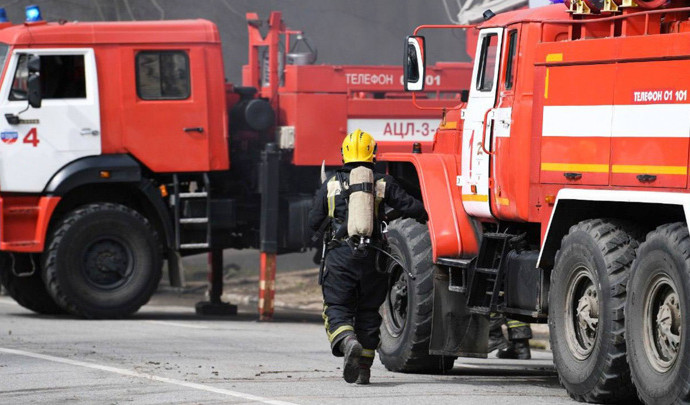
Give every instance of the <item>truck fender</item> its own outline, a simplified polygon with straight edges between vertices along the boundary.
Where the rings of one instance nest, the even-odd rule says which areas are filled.
[[[601,218],[611,218],[627,220],[639,227],[639,231],[645,233],[665,223],[676,222],[687,222],[690,217],[690,195],[685,193],[653,191],[586,189],[574,189],[564,188],[559,191],[550,217],[549,223],[542,236],[542,244],[538,260],[537,267],[548,269],[553,267],[556,254],[561,245],[561,241],[569,231],[570,227],[586,219]]]
[[[159,190],[151,180],[147,179],[143,179],[139,182],[138,187],[149,202],[151,207],[155,210],[156,216],[159,220],[160,229],[162,229],[166,247],[172,250],[175,250],[174,239],[173,219],[167,206],[162,198]]]
[[[63,167],[51,178],[44,190],[44,194],[61,197],[79,187],[92,184],[129,184],[137,187],[146,198],[147,205],[154,211],[160,227],[164,234],[166,246],[170,248],[174,248],[174,233],[171,215],[156,186],[149,179],[142,177],[141,165],[131,156],[124,154],[90,156],[72,162]],[[105,176],[103,172],[109,173]]]
[[[456,185],[456,180],[458,173],[456,156],[448,154],[420,154],[398,153],[384,153],[380,160],[390,162],[407,162],[413,165],[418,175],[421,193],[425,207],[429,217],[428,224],[432,248],[433,261],[436,262],[438,257],[470,257],[477,254],[479,243],[479,234],[474,221],[468,215],[462,206],[460,190]]]
[[[142,178],[140,164],[130,156],[125,154],[115,154],[111,155],[106,155],[90,156],[71,162],[60,169],[49,181],[43,193],[57,196],[61,196],[74,189],[80,186],[97,183],[128,183],[139,182]],[[107,178],[102,172],[108,172]]]

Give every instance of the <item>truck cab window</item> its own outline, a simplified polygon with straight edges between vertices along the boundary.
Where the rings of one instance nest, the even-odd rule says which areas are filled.
[[[508,35],[509,37],[508,44],[508,51],[506,71],[505,78],[505,89],[508,90],[512,89],[513,85],[514,77],[514,69],[515,71],[517,52],[516,54],[517,36],[517,30],[511,30]]]
[[[43,99],[73,99],[86,98],[86,83],[84,59],[84,55],[41,55],[41,87]],[[23,54],[19,56],[9,100],[27,100],[28,60],[28,54]]]
[[[140,98],[146,100],[176,100],[185,99],[190,96],[190,83],[189,60],[187,53],[183,51],[146,51],[144,52],[139,52],[136,57],[137,93]]]
[[[481,45],[480,63],[476,86],[477,86],[477,90],[485,92],[492,91],[495,80],[495,73],[496,59],[498,38],[497,34],[490,34],[483,37]]]

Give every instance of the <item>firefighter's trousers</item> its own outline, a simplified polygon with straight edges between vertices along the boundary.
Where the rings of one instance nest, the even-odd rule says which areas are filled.
[[[387,275],[377,272],[374,267],[374,251],[367,251],[366,257],[355,257],[348,245],[341,245],[330,250],[327,255],[326,264],[326,271],[323,282],[322,288],[324,300],[324,309],[323,318],[333,354],[338,357],[343,356],[339,346],[342,339],[348,335],[354,333],[366,353],[373,354],[379,343],[379,329],[382,319],[379,313],[379,308],[386,298]]]
[[[504,322],[507,326],[508,338],[511,341],[519,339],[530,339],[533,337],[530,325],[527,323],[511,319],[506,319],[505,315],[493,313],[490,316],[490,329],[492,333],[502,334],[501,327]]]

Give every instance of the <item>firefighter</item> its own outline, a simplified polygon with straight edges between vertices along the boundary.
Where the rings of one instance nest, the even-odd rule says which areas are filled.
[[[496,357],[504,359],[514,359],[527,360],[531,358],[531,353],[528,340],[532,338],[532,331],[529,324],[517,320],[507,319],[503,314],[490,313],[490,320],[489,347],[488,351],[491,352],[497,349]],[[503,323],[507,325],[508,339],[507,341],[502,330]]]
[[[320,276],[324,301],[323,319],[333,355],[337,357],[344,357],[343,377],[347,383],[369,384],[370,370],[379,341],[379,329],[382,319],[378,310],[386,298],[387,274],[376,271],[375,264],[377,251],[373,248],[380,245],[382,239],[381,224],[385,204],[404,216],[426,221],[427,215],[421,202],[405,192],[391,176],[375,173],[369,187],[359,187],[359,191],[370,192],[373,199],[371,209],[355,204],[351,193],[357,184],[349,184],[350,177],[363,165],[373,171],[376,151],[376,142],[370,134],[358,129],[346,136],[342,144],[341,154],[344,165],[320,187],[316,194],[309,215],[309,223],[316,234],[323,233],[328,247],[324,249],[325,263]],[[374,231],[368,248],[361,243],[355,247],[355,243],[363,241],[348,234],[348,219],[353,216],[368,216],[373,216]]]

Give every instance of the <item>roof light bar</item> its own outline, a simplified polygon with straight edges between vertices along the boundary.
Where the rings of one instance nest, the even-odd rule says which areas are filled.
[[[26,7],[25,12],[26,18],[26,22],[35,22],[42,21],[41,13],[39,7],[36,5],[31,5]]]

